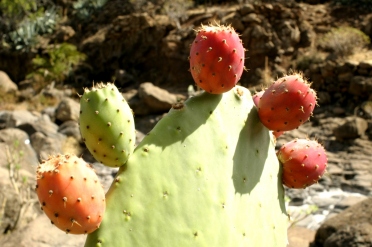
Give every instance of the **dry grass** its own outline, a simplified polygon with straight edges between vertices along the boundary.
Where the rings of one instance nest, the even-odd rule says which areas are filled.
[[[318,44],[320,48],[331,52],[335,55],[341,57],[346,57],[352,55],[361,50],[365,48],[370,44],[370,40],[368,36],[360,30],[355,28],[349,27],[340,27],[338,28],[334,28],[323,36],[320,40]]]

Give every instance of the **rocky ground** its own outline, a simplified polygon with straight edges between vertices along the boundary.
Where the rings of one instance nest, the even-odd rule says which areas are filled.
[[[93,64],[78,71],[80,87],[48,87],[37,93],[28,83],[22,82],[24,60],[32,57],[1,53],[0,68],[6,72],[0,71],[0,230],[0,246],[82,246],[85,236],[69,236],[51,226],[40,210],[33,188],[35,184],[35,168],[41,160],[54,153],[74,153],[93,163],[105,188],[108,188],[116,172],[95,162],[85,148],[80,135],[77,121],[79,108],[77,93],[81,93],[82,85],[90,84],[93,76],[96,80],[115,78],[129,104],[136,114],[137,142],[147,133],[175,102],[186,99],[192,92],[187,90],[192,81],[187,71],[187,58],[188,44],[192,41],[194,25],[218,19],[225,23],[231,23],[242,34],[242,38],[249,51],[246,66],[250,69],[242,78],[242,84],[254,91],[292,68],[300,68],[313,84],[318,93],[319,103],[311,120],[295,130],[286,133],[277,140],[277,149],[282,144],[295,138],[317,138],[325,147],[329,158],[327,172],[319,183],[303,190],[285,189],[288,200],[287,208],[291,218],[289,234],[289,247],[372,246],[372,203],[370,198],[372,191],[372,50],[364,50],[344,59],[333,59],[331,54],[316,51],[316,40],[333,26],[348,25],[360,28],[372,38],[372,15],[341,7],[334,8],[326,4],[250,4],[192,9],[187,12],[188,18],[180,22],[180,28],[167,16],[148,13],[133,14],[112,4],[94,20],[97,25],[83,26],[81,33],[73,31],[78,28],[67,21],[59,31],[60,36],[52,37],[51,42],[61,38],[66,41],[78,41],[80,48],[88,54]],[[300,59],[315,53],[321,56],[301,66],[295,66]],[[6,63],[10,58],[15,64]],[[131,38],[123,41],[122,36]]]
[[[77,124],[79,105],[71,90],[59,90],[51,88],[43,90],[38,100],[48,97],[54,104],[39,111],[29,110],[19,103],[11,110],[0,110],[0,161],[1,177],[0,181],[1,191],[1,230],[4,234],[0,238],[1,246],[35,246],[81,246],[84,241],[84,236],[69,236],[50,226],[48,221],[39,208],[33,189],[35,182],[34,172],[38,162],[52,154],[69,152],[81,155],[89,162],[93,163],[105,188],[108,188],[117,170],[105,167],[95,162],[84,147]],[[308,246],[312,242],[323,243],[326,239],[324,235],[315,239],[315,234],[320,234],[319,230],[328,219],[334,219],[346,209],[370,196],[372,188],[372,154],[371,121],[357,116],[340,117],[337,109],[333,106],[317,107],[311,122],[306,123],[297,129],[286,133],[277,139],[277,149],[282,144],[295,138],[317,138],[325,147],[329,158],[327,172],[319,183],[303,190],[285,189],[288,200],[287,208],[291,218],[289,233],[290,247]],[[180,99],[188,98],[188,94],[173,94],[150,83],[142,83],[137,92],[123,93],[134,109],[147,109],[147,115],[136,117],[137,141],[140,141],[162,116],[159,112],[163,112]],[[350,231],[358,231],[358,229],[343,229],[344,225],[339,225],[342,236],[351,235]],[[352,213],[359,221],[358,213],[364,213],[356,210]],[[362,221],[364,225],[372,224],[367,218]],[[335,235],[334,240],[341,241]]]

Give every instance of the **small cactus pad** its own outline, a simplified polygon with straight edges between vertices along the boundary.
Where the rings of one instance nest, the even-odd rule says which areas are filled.
[[[135,131],[133,113],[129,106],[114,84],[109,83],[105,84],[100,83],[90,90],[86,89],[80,100],[80,130],[85,143],[88,149],[95,159],[107,166],[118,167],[125,164],[130,154],[133,153],[135,142]]]
[[[83,234],[90,233],[98,228],[102,220],[106,205],[104,191],[94,170],[80,158],[73,155],[58,155],[42,162],[37,169],[37,181],[36,190],[41,206],[41,208],[55,226],[67,233],[76,234]]]
[[[238,86],[223,94],[215,94],[203,93],[175,106],[159,122],[138,146],[125,165],[121,167],[106,196],[107,202],[107,209],[100,228],[88,236],[85,247],[133,247],[137,246],[156,247],[172,247],[176,246],[189,247],[209,247],[213,246],[224,247],[252,246],[259,247],[285,247],[287,243],[287,223],[288,219],[284,203],[284,191],[281,182],[281,168],[275,153],[273,138],[267,129],[261,124],[250,93],[247,89]]]

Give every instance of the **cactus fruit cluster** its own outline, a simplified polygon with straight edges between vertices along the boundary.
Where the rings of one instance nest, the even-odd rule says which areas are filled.
[[[190,70],[193,78],[196,84],[207,92],[214,94],[218,94],[226,92],[233,88],[240,79],[244,68],[245,50],[239,36],[231,26],[215,25],[202,26],[196,30],[197,34],[196,37],[191,46],[189,59],[190,63]]]
[[[300,141],[284,147],[277,154],[275,150],[275,140],[270,128],[265,127],[262,118],[270,118],[270,122],[278,122],[275,131],[287,131],[290,124],[279,123],[272,114],[271,110],[262,110],[269,105],[280,108],[276,112],[283,112],[285,119],[281,122],[305,122],[309,116],[308,107],[312,111],[315,101],[303,101],[316,95],[305,82],[293,74],[273,84],[277,88],[253,97],[248,89],[236,85],[244,68],[244,49],[239,37],[231,27],[207,25],[197,30],[197,36],[191,47],[190,58],[190,70],[196,84],[206,91],[173,106],[170,110],[145,137],[139,145],[134,147],[135,133],[133,114],[128,105],[114,84],[98,84],[90,90],[86,89],[80,100],[80,130],[86,146],[96,159],[107,166],[120,168],[106,196],[94,197],[106,204],[99,206],[85,205],[98,188],[97,182],[89,182],[92,187],[84,186],[85,180],[93,181],[87,174],[93,172],[88,167],[86,171],[74,164],[80,162],[77,158],[61,156],[51,158],[48,165],[42,164],[38,171],[37,191],[44,211],[63,231],[89,233],[85,247],[184,246],[202,247],[260,246],[284,247],[287,243],[287,229],[288,217],[285,207],[282,173],[289,171],[287,186],[296,187],[307,185],[321,176],[326,166],[325,156],[318,157],[315,153],[320,152],[321,148],[315,145],[306,146]],[[301,162],[312,175],[293,178],[301,172],[294,161],[300,158],[305,154],[307,160]],[[52,177],[62,177],[66,180],[59,182],[69,191],[58,188]],[[96,208],[95,214],[80,211],[84,201],[84,206]],[[83,227],[89,214],[94,231]],[[309,161],[313,158],[317,159],[316,165]],[[291,114],[285,114],[289,107]],[[265,115],[259,111],[269,111]],[[297,99],[288,100],[289,96]],[[305,107],[296,106],[294,102]],[[75,181],[80,183],[76,188]]]
[[[280,78],[267,88],[257,93],[253,96],[253,100],[258,110],[258,114],[261,121],[268,129],[272,130],[273,135],[277,138],[285,132],[297,128],[308,120],[312,114],[317,102],[316,92],[310,86],[311,84],[306,81],[300,73],[292,73],[294,74],[284,76]],[[315,140],[303,139],[296,139],[283,145],[277,153],[280,164],[283,166],[282,179],[283,184],[290,188],[297,188],[295,189],[305,188],[319,181],[326,169],[327,165],[327,158],[324,147]]]
[[[102,220],[106,205],[105,200],[105,194],[96,174],[89,164],[86,164],[84,160],[73,155],[57,155],[42,162],[37,169],[37,180],[36,191],[43,211],[55,226],[67,233],[76,234],[85,234],[90,233],[98,228]]]

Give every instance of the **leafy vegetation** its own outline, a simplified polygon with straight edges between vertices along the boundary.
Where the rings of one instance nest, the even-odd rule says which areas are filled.
[[[72,44],[66,43],[56,45],[50,46],[46,51],[45,56],[36,56],[32,61],[34,72],[31,73],[26,77],[37,83],[33,83],[41,88],[53,82],[58,84],[63,82],[73,71],[75,67],[86,59],[86,55],[78,51],[76,46]]]
[[[5,33],[2,38],[3,46],[15,50],[30,50],[33,46],[37,44],[37,37],[46,34],[53,32],[57,24],[59,17],[55,6],[51,4],[42,4],[40,0],[2,0],[0,3],[0,11],[2,14],[3,24],[5,31]]]
[[[0,1],[0,8],[3,14],[8,17],[13,18],[19,16],[23,16],[27,15],[31,12],[36,10],[37,8],[37,1],[35,0],[4,0]]]
[[[85,20],[90,19],[91,15],[101,8],[106,4],[107,0],[79,0],[73,3],[74,13],[79,19]]]

